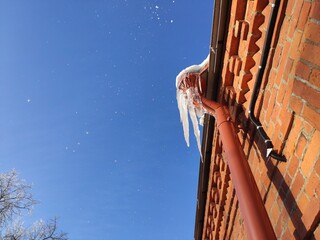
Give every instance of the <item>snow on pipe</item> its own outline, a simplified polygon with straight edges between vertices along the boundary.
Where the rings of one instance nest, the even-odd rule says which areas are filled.
[[[178,107],[180,114],[180,121],[182,122],[184,134],[184,137],[188,147],[190,146],[189,139],[189,114],[193,126],[194,132],[196,139],[198,148],[201,156],[201,150],[200,135],[199,124],[203,126],[203,118],[206,111],[202,106],[201,99],[201,95],[203,90],[201,87],[201,82],[200,73],[203,68],[208,64],[209,58],[209,54],[206,59],[202,63],[198,65],[193,65],[183,70],[177,75],[176,80],[176,85],[177,91],[176,95],[177,99]],[[195,81],[191,81],[190,78],[196,78]]]

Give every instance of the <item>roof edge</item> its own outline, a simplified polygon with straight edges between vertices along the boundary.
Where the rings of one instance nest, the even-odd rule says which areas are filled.
[[[225,49],[225,42],[227,34],[227,27],[229,24],[229,15],[226,13],[230,12],[231,0],[217,0],[214,4],[212,29],[208,72],[207,83],[207,87],[206,98],[213,100],[217,100],[218,93],[221,74],[221,69],[223,57],[223,53]],[[202,148],[201,146],[203,160],[200,160],[198,184],[198,188],[195,223],[194,238],[196,240],[202,240],[203,227],[207,194],[210,167],[212,148],[212,142],[213,138],[215,121],[213,117],[206,115],[204,123],[202,142]]]

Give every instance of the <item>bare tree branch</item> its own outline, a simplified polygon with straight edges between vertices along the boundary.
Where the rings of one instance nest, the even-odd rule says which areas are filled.
[[[25,228],[23,223],[20,219],[22,213],[26,211],[30,212],[32,208],[36,203],[31,193],[31,186],[24,181],[18,178],[15,170],[5,173],[0,173],[0,240],[67,240],[68,238],[66,233],[58,230],[57,223],[57,218],[46,221],[41,220],[37,221],[29,228]]]
[[[31,186],[24,181],[18,178],[15,169],[7,173],[0,173],[0,227],[4,225],[7,222],[13,219],[13,217],[20,215],[23,210],[31,211],[32,207],[37,203],[33,198],[32,194],[30,192]]]

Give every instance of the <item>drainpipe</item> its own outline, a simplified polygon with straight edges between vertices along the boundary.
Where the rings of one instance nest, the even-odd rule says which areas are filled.
[[[229,114],[226,108],[220,104],[203,97],[201,98],[203,106],[209,113],[211,115],[215,117],[217,129],[218,127],[219,134],[230,171],[231,177],[236,193],[241,213],[244,219],[245,227],[249,239],[256,240],[271,240],[276,239],[271,223],[265,208],[251,170],[246,158],[235,130]]]
[[[279,161],[286,162],[286,158],[284,156],[277,153],[273,150],[273,146],[272,142],[264,130],[262,125],[258,119],[254,115],[255,108],[261,85],[266,65],[270,50],[271,43],[278,12],[280,0],[275,0],[275,2],[272,6],[272,11],[264,44],[264,48],[261,59],[257,74],[256,80],[254,86],[252,96],[249,107],[249,112],[248,110],[250,120],[254,125],[261,138],[263,139],[267,149],[266,157],[268,158],[269,156]]]
[[[188,105],[192,99],[194,105],[199,111],[206,110],[206,112],[215,118],[216,125],[230,172],[232,182],[234,186],[239,204],[240,210],[245,223],[245,229],[249,239],[256,240],[271,240],[276,239],[272,226],[263,202],[261,198],[260,193],[249,165],[237,135],[229,113],[226,107],[221,104],[204,97],[206,86],[205,81],[198,72],[196,73],[186,73],[182,74],[177,86],[178,90],[177,93],[179,98],[184,97],[188,99],[187,103]],[[194,92],[191,95],[187,93],[188,89]]]

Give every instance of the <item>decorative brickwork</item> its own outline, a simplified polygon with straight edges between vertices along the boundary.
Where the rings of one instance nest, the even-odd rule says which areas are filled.
[[[239,0],[232,1],[226,46],[223,62],[219,100],[229,106],[231,114],[239,128],[238,135],[256,181],[269,216],[278,239],[320,239],[320,231],[319,227],[320,217],[320,134],[320,0],[293,0],[281,1],[272,41],[269,55],[255,112],[274,145],[276,151],[285,155],[287,159],[287,163],[281,163],[271,159],[265,159],[260,140],[248,120],[248,110],[254,84],[263,49],[272,7],[273,1],[259,0]],[[229,170],[223,156],[223,152],[218,133],[214,134],[208,191],[202,239],[247,239],[242,218],[238,208],[238,201],[229,174]],[[239,105],[242,110],[239,115]]]

